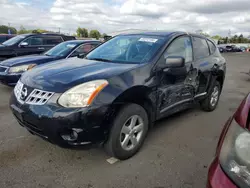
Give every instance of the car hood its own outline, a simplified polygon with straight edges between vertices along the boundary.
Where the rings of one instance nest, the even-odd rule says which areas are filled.
[[[0,50],[6,50],[6,49],[10,50],[11,48],[11,46],[7,46],[2,44],[0,44]]]
[[[1,65],[9,67],[14,66],[21,65],[29,63],[35,63],[41,61],[52,60],[56,59],[54,57],[42,55],[31,55],[27,56],[22,56],[9,59],[5,60],[0,63]]]
[[[69,58],[71,59],[61,60],[45,65],[37,67],[27,72],[22,76],[21,81],[25,84],[31,87],[47,91],[51,91],[61,93],[79,84],[89,81],[99,79],[108,79],[112,77],[134,68],[141,65],[135,64],[126,64],[97,61],[75,58]]]

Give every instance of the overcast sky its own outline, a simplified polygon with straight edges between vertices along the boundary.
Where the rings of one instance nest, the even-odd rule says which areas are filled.
[[[127,29],[168,30],[181,30],[193,32],[200,29],[212,35],[216,34],[227,35],[230,29],[232,34],[238,33],[242,33],[246,35],[250,35],[250,0],[160,0],[0,0],[0,24],[10,25],[18,28],[22,25],[27,28],[42,28],[55,31],[60,27],[61,31],[73,33],[78,26],[84,27],[90,29],[97,29],[106,33]]]

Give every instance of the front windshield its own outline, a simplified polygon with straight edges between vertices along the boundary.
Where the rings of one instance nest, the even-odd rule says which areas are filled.
[[[15,44],[19,42],[25,38],[25,36],[23,35],[19,35],[17,36],[16,36],[2,43],[2,44],[6,46],[10,46]]]
[[[86,58],[88,59],[112,62],[121,63],[137,63],[137,64],[150,61],[151,59],[155,54],[163,45],[165,41],[166,40],[162,37],[157,36],[137,35],[129,35],[125,36],[118,36],[108,41],[94,50],[88,54]]]
[[[51,49],[45,53],[45,55],[50,56],[62,57],[65,56],[69,55],[70,53],[79,43],[75,42],[65,42],[61,43]]]

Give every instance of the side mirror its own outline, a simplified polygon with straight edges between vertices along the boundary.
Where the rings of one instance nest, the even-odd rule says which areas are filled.
[[[19,46],[21,47],[25,47],[29,45],[28,44],[27,42],[21,42]]]
[[[177,56],[170,56],[166,58],[166,64],[165,68],[180,68],[185,66],[185,59],[183,57]]]
[[[80,53],[82,54],[78,54],[77,57],[79,58],[83,58],[87,55],[84,53]]]

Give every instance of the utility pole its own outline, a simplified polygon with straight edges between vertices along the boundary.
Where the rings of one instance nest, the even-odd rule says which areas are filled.
[[[231,35],[231,30],[229,29],[228,36],[230,39]]]
[[[60,30],[61,28],[59,26],[59,33],[60,35]]]
[[[8,23],[8,33],[10,36],[11,32],[10,27],[10,23]]]

